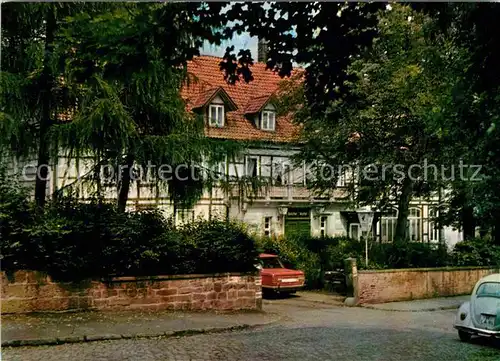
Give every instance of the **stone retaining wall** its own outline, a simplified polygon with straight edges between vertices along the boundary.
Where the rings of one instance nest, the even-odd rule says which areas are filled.
[[[18,271],[11,275],[1,272],[1,313],[8,313],[46,312],[72,310],[209,310],[250,310],[261,309],[262,299],[260,276],[239,274],[199,275],[162,276],[144,278],[134,277],[119,277],[113,278],[108,281],[95,281],[91,280],[78,283],[71,283],[55,282],[47,275],[34,271]]]
[[[368,270],[358,271],[353,278],[354,284],[354,291],[357,304],[372,303],[381,303],[407,300],[449,296],[465,295],[470,293],[478,280],[483,277],[490,274],[499,272],[498,269],[474,267],[459,267],[455,268],[433,268],[411,269],[376,270]]]

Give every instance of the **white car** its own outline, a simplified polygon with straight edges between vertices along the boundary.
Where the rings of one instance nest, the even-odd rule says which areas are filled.
[[[477,282],[472,292],[470,301],[462,304],[459,309],[455,321],[454,328],[457,329],[460,340],[467,342],[475,335],[479,336],[494,337],[500,338],[500,274],[492,274],[481,279]]]

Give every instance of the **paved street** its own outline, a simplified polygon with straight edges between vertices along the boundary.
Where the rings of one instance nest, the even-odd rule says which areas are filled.
[[[363,360],[397,361],[404,360],[427,361],[468,361],[483,360],[481,353],[494,354],[487,361],[500,359],[500,352],[496,358],[496,348],[489,343],[479,342],[472,344],[461,343],[451,325],[455,310],[424,312],[396,312],[359,308],[348,308],[308,303],[298,300],[268,300],[264,306],[266,310],[280,313],[285,317],[278,323],[249,331],[191,336],[187,337],[108,341],[52,346],[9,348],[3,350],[3,360],[29,361],[42,360],[46,361],[87,360],[91,361],[162,360],[330,360],[342,361]]]

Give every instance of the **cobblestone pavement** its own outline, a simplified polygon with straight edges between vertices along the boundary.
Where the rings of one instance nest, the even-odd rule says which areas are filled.
[[[471,361],[486,348],[495,352],[495,346],[483,342],[461,343],[451,325],[453,321],[454,311],[414,312],[395,312],[358,308],[347,308],[316,304],[308,308],[303,305],[296,307],[287,303],[272,302],[265,305],[265,309],[286,315],[282,322],[250,331],[192,336],[176,338],[124,340],[37,347],[7,348],[3,350],[3,360],[30,361],[41,360],[46,361],[87,360],[91,361],[170,360],[302,360],[407,361]]]

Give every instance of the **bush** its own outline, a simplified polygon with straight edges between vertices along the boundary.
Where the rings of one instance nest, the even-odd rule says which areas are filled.
[[[374,243],[370,248],[369,254],[370,260],[381,268],[414,268],[437,267],[441,267],[449,265],[449,257],[445,245],[435,245],[424,243],[408,242],[383,243]]]
[[[491,240],[478,238],[475,239],[463,241],[456,244],[452,252],[452,256],[453,264],[457,266],[500,266],[500,246],[495,244]]]
[[[230,222],[219,220],[199,220],[183,227],[180,231],[184,239],[188,241],[193,247],[191,248],[194,253],[191,258],[196,262],[196,273],[227,272],[228,269],[234,272],[246,272],[255,269],[255,265],[258,257],[258,253],[254,239],[250,237],[240,224],[234,222]]]
[[[309,288],[316,288],[321,287],[321,263],[318,255],[309,251],[295,239],[288,239],[284,237],[272,238],[262,237],[264,238],[258,238],[258,244],[261,252],[271,253],[279,255],[282,261],[286,267],[297,269],[304,271],[306,280],[306,286]]]
[[[219,220],[207,221],[200,220],[178,230],[160,212],[148,211],[121,213],[112,205],[93,200],[89,203],[80,203],[70,198],[64,198],[49,203],[43,212],[37,212],[22,196],[3,187],[0,191],[2,230],[2,240],[3,270],[10,271],[29,269],[43,271],[60,280],[79,280],[87,278],[130,275],[137,276],[168,274],[218,273],[229,272],[254,272],[258,254],[254,241],[239,224]]]
[[[365,265],[365,242],[351,239],[347,237],[302,237],[291,238],[261,238],[258,243],[262,251],[278,254],[288,267],[304,270],[306,278],[306,287],[313,289],[324,288],[324,272],[344,267],[345,258],[357,258],[358,269],[366,269],[408,268],[419,267],[435,267],[449,265],[449,258],[446,248],[420,243],[383,244],[375,242],[369,242],[369,264]]]
[[[0,166],[0,240],[1,238],[0,252],[2,259],[2,264],[3,268],[8,267],[24,267],[27,261],[26,258],[27,246],[24,231],[24,229],[33,223],[33,211],[27,197],[27,191],[18,185],[20,184],[9,182],[3,169]]]

